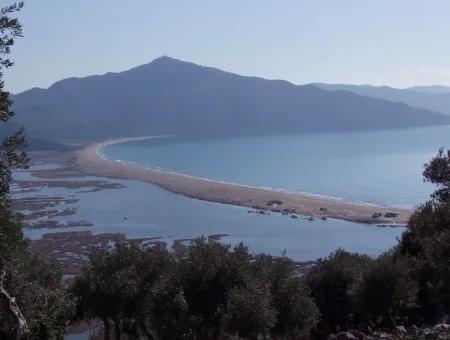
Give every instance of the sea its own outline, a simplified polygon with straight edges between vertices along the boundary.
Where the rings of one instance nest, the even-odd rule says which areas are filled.
[[[103,149],[102,154],[108,159],[177,172],[222,181],[330,197],[359,203],[413,208],[428,199],[434,188],[430,183],[424,183],[422,177],[423,167],[442,147],[450,147],[450,126],[410,129],[337,133],[321,133],[300,135],[204,140],[188,140],[171,137],[114,144]],[[174,194],[150,184],[135,181],[111,180],[123,184],[123,188],[88,192],[84,190],[57,188],[42,188],[38,195],[74,197],[80,200],[72,205],[77,211],[76,220],[84,219],[96,225],[88,228],[48,229],[29,229],[25,231],[27,238],[36,239],[49,232],[89,230],[95,233],[122,232],[129,238],[157,237],[166,242],[206,235],[223,234],[221,242],[233,245],[242,242],[254,253],[284,254],[298,261],[316,260],[339,248],[375,256],[394,246],[406,228],[381,228],[376,226],[332,219],[309,221],[275,213],[264,215],[249,213],[247,208],[202,201]],[[29,173],[20,173],[18,179],[28,179]],[[70,220],[73,216],[60,216],[59,221]],[[93,176],[85,179],[101,179]]]
[[[111,145],[100,151],[107,159],[221,181],[329,197],[358,203],[413,208],[428,199],[434,188],[430,183],[424,183],[422,176],[424,165],[443,147],[450,148],[450,126],[424,128],[340,133],[323,133],[281,136],[203,140],[189,140],[172,137],[135,141]],[[128,238],[158,237],[169,245],[173,240],[218,234],[224,235],[220,242],[233,245],[242,242],[248,246],[251,252],[278,255],[284,254],[298,261],[308,261],[327,256],[332,251],[341,248],[375,257],[393,247],[405,229],[401,227],[391,228],[332,219],[308,221],[274,213],[267,215],[249,213],[247,208],[202,201],[177,195],[147,183],[87,176],[73,180],[107,180],[122,184],[123,188],[95,191],[42,186],[36,193],[14,193],[14,197],[40,196],[75,198],[79,200],[66,206],[77,210],[76,219],[93,222],[95,226],[61,229],[27,229],[24,234],[31,239],[38,239],[47,233],[89,230],[95,233],[123,232]],[[28,172],[18,172],[13,177],[22,180],[37,180]],[[87,333],[67,335],[66,339],[87,339]],[[74,216],[61,216],[56,219],[62,222],[72,220]],[[34,169],[56,167],[51,164],[37,164]]]
[[[403,207],[412,207],[427,199],[433,190],[433,186],[423,182],[422,174],[424,165],[434,156],[441,147],[450,147],[450,126],[438,127],[340,133],[319,133],[298,135],[248,138],[237,138],[191,141],[168,137],[135,141],[109,146],[103,150],[104,155],[110,159],[222,181],[332,197],[353,202]]]

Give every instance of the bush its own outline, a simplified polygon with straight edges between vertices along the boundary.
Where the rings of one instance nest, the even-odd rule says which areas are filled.
[[[445,152],[441,149],[437,156],[426,165],[424,173],[425,180],[437,185],[437,189],[433,195],[431,200],[420,206],[410,218],[408,231],[404,233],[396,249],[397,253],[410,259],[416,266],[412,268],[418,287],[418,301],[421,316],[428,322],[435,322],[450,310],[450,263],[450,151]]]
[[[354,316],[355,290],[356,286],[362,278],[363,271],[371,261],[369,257],[347,252],[340,249],[324,259],[319,259],[317,264],[306,276],[306,281],[311,290],[312,295],[318,307],[322,317],[318,327],[321,333],[327,334],[338,331],[348,329],[349,326],[355,323]]]
[[[395,320],[400,317],[406,317],[410,311],[416,308],[417,286],[416,282],[411,276],[411,266],[407,259],[402,257],[394,257],[390,252],[382,255],[377,259],[369,263],[363,270],[361,279],[357,285],[355,295],[355,310],[362,320],[365,320],[367,325],[373,325],[386,319],[391,320],[390,327],[396,326]]]

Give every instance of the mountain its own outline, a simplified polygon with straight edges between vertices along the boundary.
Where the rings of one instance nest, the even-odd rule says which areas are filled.
[[[342,90],[369,97],[387,100],[395,102],[400,102],[415,107],[429,110],[445,114],[450,116],[450,87],[440,86],[422,86],[412,87],[405,89],[399,89],[386,86],[354,85],[336,84],[313,83],[313,85],[329,91]]]
[[[407,88],[407,90],[411,90],[428,93],[437,94],[450,93],[450,86],[436,85],[433,85],[429,86],[415,86]]]
[[[188,137],[212,137],[266,135],[321,131],[340,131],[370,129],[397,128],[432,125],[450,124],[450,118],[437,113],[379,99],[369,98],[345,91],[327,91],[312,85],[298,86],[286,81],[247,77],[166,57],[161,57],[147,64],[123,72],[60,80],[47,89],[35,88],[13,96],[16,120],[25,126],[29,135],[38,138],[49,138],[53,140],[82,139],[95,139],[108,137],[159,134],[171,134]]]

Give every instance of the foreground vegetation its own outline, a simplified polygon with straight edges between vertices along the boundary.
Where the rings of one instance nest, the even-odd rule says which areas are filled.
[[[131,339],[236,339],[279,338],[286,339],[309,338],[325,338],[331,334],[353,329],[368,335],[381,330],[398,335],[400,325],[402,330],[425,324],[434,324],[446,319],[450,305],[450,168],[450,152],[441,151],[425,168],[424,178],[438,186],[430,201],[417,208],[411,219],[408,227],[396,247],[375,259],[339,250],[321,260],[303,276],[296,272],[294,263],[286,257],[277,258],[264,255],[251,256],[242,244],[234,248],[203,239],[191,246],[187,255],[179,256],[160,248],[143,248],[137,244],[118,244],[113,251],[98,250],[91,254],[88,264],[72,285],[72,294],[76,307],[76,316],[80,319],[98,319],[103,321],[104,340],[114,333],[118,340],[124,335]]]
[[[23,151],[24,145],[23,131],[19,130],[5,139],[2,144],[2,152],[0,162],[0,339],[57,339],[63,336],[71,312],[71,303],[68,299],[67,292],[62,283],[62,274],[54,264],[47,263],[33,256],[29,251],[23,237],[22,231],[11,208],[9,192],[12,170],[27,167],[27,157]],[[0,122],[7,122],[13,115],[10,109],[11,103],[8,92],[4,90],[3,72],[13,64],[8,57],[15,38],[22,36],[22,28],[17,19],[11,19],[8,15],[23,8],[23,2],[6,8],[1,9],[0,24]]]
[[[136,243],[118,243],[112,251],[94,250],[82,274],[65,284],[56,265],[38,259],[29,252],[20,227],[11,208],[9,190],[12,170],[27,166],[27,158],[23,151],[23,131],[18,131],[3,141],[0,167],[0,339],[62,339],[69,323],[78,320],[99,320],[98,336],[107,339],[276,339],[325,338],[331,334],[349,330],[343,336],[350,338],[355,334],[372,336],[381,331],[405,338],[408,329],[425,324],[435,324],[446,319],[450,306],[450,152],[442,150],[425,168],[424,179],[438,186],[430,200],[418,208],[411,218],[408,229],[394,248],[376,259],[340,250],[321,260],[303,276],[298,273],[294,263],[286,257],[279,258],[263,255],[251,255],[243,244],[232,248],[213,241],[202,239],[193,244],[186,255],[178,256],[162,248],[145,248]],[[21,9],[22,3],[2,10],[0,20],[0,80],[4,70],[13,64],[7,57],[15,37],[21,36],[22,30],[17,20],[9,17],[11,13]],[[10,96],[0,81],[0,121],[6,122],[12,117]],[[416,338],[425,337],[424,333],[414,332]]]
[[[167,339],[216,339],[236,335],[246,338],[256,338],[260,335],[285,336],[307,335],[318,321],[318,311],[303,280],[296,276],[293,263],[289,259],[264,256],[253,257],[242,245],[233,248],[211,241],[200,240],[190,248],[186,257],[178,257],[164,249],[143,249],[135,244],[119,244],[113,252],[97,251],[92,254],[88,265],[80,276],[76,279],[72,290],[77,307],[77,315],[82,319],[93,317],[101,319],[107,334],[111,322],[115,334],[126,333],[134,338]]]
[[[285,257],[277,258],[264,255],[251,256],[242,244],[234,248],[203,239],[191,246],[187,255],[179,257],[164,249],[154,248],[145,249],[136,244],[118,244],[113,251],[95,250],[81,275],[75,279],[72,288],[77,317],[81,319],[99,319],[103,321],[104,340],[114,333],[119,340],[123,334],[128,339],[275,339],[325,338],[334,333],[350,330],[369,336],[381,331],[404,337],[408,329],[425,324],[435,324],[446,319],[450,306],[450,160],[450,152],[441,151],[425,168],[425,179],[439,186],[430,201],[419,207],[411,218],[409,226],[396,247],[375,259],[339,250],[321,260],[304,275],[298,274],[292,261]]]

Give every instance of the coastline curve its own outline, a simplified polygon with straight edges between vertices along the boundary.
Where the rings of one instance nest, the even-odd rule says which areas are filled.
[[[192,176],[167,170],[156,169],[130,163],[107,159],[102,153],[102,149],[114,144],[147,139],[170,137],[170,134],[160,136],[145,136],[125,138],[117,138],[91,144],[76,152],[74,167],[80,172],[87,175],[101,176],[119,179],[136,180],[156,185],[171,192],[193,198],[213,202],[247,207],[261,211],[270,211],[287,213],[294,217],[298,215],[313,218],[333,218],[356,222],[389,225],[406,225],[412,210],[406,209],[377,206],[379,205],[353,203],[307,193],[302,193],[230,183]]]

